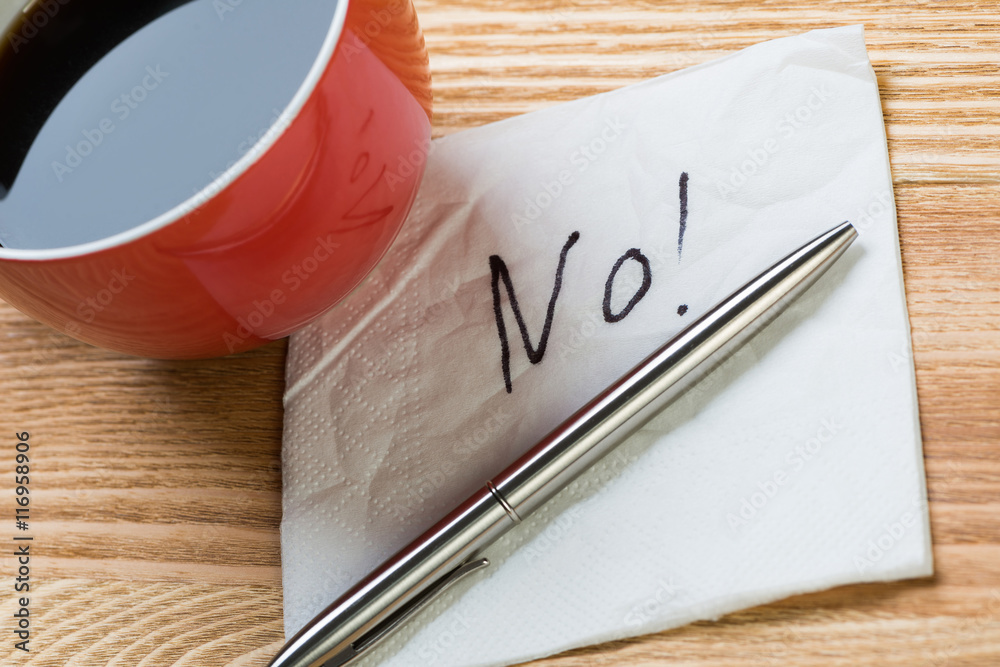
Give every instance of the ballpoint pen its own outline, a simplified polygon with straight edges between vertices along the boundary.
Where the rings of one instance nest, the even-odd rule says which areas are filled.
[[[503,533],[514,527],[701,378],[781,312],[843,254],[858,234],[849,222],[844,222],[802,246],[730,295],[584,406],[457,508],[339,598],[293,637],[270,663],[270,667],[340,667],[366,652],[456,581],[489,565],[482,552]]]

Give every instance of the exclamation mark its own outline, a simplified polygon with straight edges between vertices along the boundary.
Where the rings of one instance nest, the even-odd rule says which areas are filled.
[[[679,181],[679,189],[680,209],[679,226],[677,247],[678,257],[678,262],[681,261],[683,247],[684,235],[686,230],[688,213],[688,184],[689,176],[687,172],[682,172]],[[683,316],[688,310],[688,306],[683,304],[678,307],[677,312],[679,316]]]

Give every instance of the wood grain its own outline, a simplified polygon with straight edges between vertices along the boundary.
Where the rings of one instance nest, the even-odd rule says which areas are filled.
[[[863,22],[883,101],[898,212],[907,301],[911,315],[937,574],[931,579],[885,585],[852,586],[792,599],[660,634],[575,651],[534,664],[556,667],[600,665],[1000,665],[1000,187],[1000,11],[993,1],[922,2],[798,0],[555,1],[519,0],[417,0],[435,76],[435,135],[446,134],[638,81],[721,56],[760,41],[824,27]],[[78,344],[0,304],[0,452],[10,452],[10,433],[30,429],[34,456],[32,651],[28,657],[11,649],[12,592],[0,596],[0,662],[5,665],[264,665],[282,641],[279,546],[281,401],[284,342],[230,359],[185,363],[131,359]],[[0,588],[8,590],[14,559],[3,557]],[[0,477],[0,504],[12,496],[10,475]]]

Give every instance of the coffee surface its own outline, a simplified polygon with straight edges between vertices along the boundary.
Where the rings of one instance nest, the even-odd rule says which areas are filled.
[[[280,131],[279,117],[307,76],[330,29],[338,0],[205,0],[150,2],[142,10],[90,11],[52,0],[47,8],[36,2],[33,20],[15,22],[6,32],[0,56],[0,105],[10,105],[6,114],[0,111],[4,139],[0,148],[0,244],[7,248],[36,249],[65,247],[102,239],[150,221],[199,193],[271,132]]]

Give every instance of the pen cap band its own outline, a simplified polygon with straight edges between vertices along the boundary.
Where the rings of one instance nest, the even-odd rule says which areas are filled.
[[[504,510],[508,516],[514,523],[516,525],[521,523],[521,518],[510,504],[503,496],[501,492],[495,487],[492,481],[487,483],[486,487]]]

